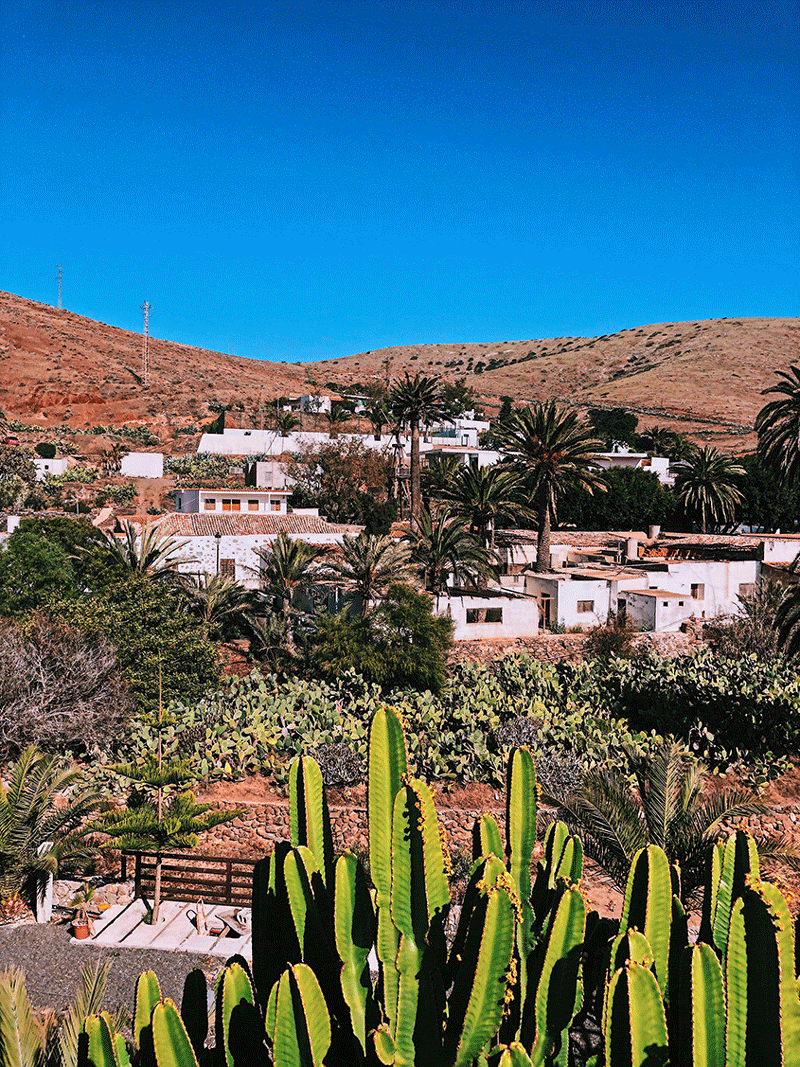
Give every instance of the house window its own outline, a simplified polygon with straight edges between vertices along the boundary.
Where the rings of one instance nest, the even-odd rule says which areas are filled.
[[[204,509],[208,511],[212,511],[216,510],[216,498],[206,498],[204,504]]]
[[[248,511],[253,512],[257,512],[259,509],[259,501],[250,499],[248,501]]]
[[[241,500],[237,498],[233,499],[223,498],[222,503],[222,509],[224,513],[226,511],[231,512],[237,512],[241,510]]]
[[[176,512],[180,512],[182,509],[182,498],[179,494],[176,497],[176,509],[175,507]]]
[[[748,597],[752,597],[755,593],[755,583],[740,583],[738,593],[739,598]]]
[[[502,608],[497,607],[493,608],[468,608],[466,611],[466,624],[476,624],[484,622],[489,623],[502,623]]]
[[[281,500],[270,500],[270,508],[271,512],[281,512]]]
[[[699,600],[704,600],[705,596],[705,588],[704,584],[691,584],[691,598]]]
[[[663,601],[662,604],[663,607],[666,608],[669,606],[668,601]]]
[[[678,603],[679,606],[682,607],[684,606],[685,602],[682,600],[681,599]]]
[[[224,577],[235,579],[236,576],[235,559],[220,559],[220,575]]]
[[[594,600],[583,600],[577,602],[577,613],[594,613]]]

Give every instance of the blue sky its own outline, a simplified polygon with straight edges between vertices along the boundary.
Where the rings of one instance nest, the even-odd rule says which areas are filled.
[[[63,307],[116,326],[141,330],[141,304],[150,301],[152,335],[240,355],[288,361],[337,357],[394,344],[487,341],[606,333],[651,322],[799,314],[800,101],[798,9],[794,0],[459,1],[358,0],[240,3],[4,0],[0,22],[0,288],[55,305],[57,263],[63,264]]]

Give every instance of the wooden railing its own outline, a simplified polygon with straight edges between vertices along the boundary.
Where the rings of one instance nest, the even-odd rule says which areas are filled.
[[[164,900],[191,901],[201,899],[205,902],[250,907],[252,903],[252,883],[255,860],[199,855],[192,853],[161,853],[161,895]],[[129,868],[132,863],[136,897],[154,894],[157,853],[123,850],[121,858],[123,880],[130,877]]]

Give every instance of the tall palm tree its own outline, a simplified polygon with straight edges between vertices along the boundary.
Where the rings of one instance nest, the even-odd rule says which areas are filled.
[[[785,477],[795,481],[800,477],[800,367],[791,364],[789,371],[778,372],[779,382],[763,391],[761,395],[778,394],[780,399],[772,400],[763,407],[756,418],[755,428],[759,436],[758,453],[765,464]]]
[[[568,491],[580,488],[590,493],[607,489],[602,474],[593,464],[597,452],[603,450],[602,442],[593,437],[591,427],[572,410],[565,409],[550,401],[511,411],[507,421],[497,427],[495,434],[499,447],[521,462],[529,471],[531,499],[537,513],[538,528],[536,572],[544,572],[550,569],[550,538],[551,522],[557,520],[557,501]]]
[[[360,610],[362,617],[366,616],[371,601],[385,594],[392,584],[409,582],[414,577],[414,569],[410,562],[408,549],[388,536],[361,533],[356,537],[344,537],[339,555],[330,559],[324,566],[323,573],[325,577],[342,586],[351,598],[359,597],[361,603]]]
[[[274,613],[283,619],[288,616],[293,598],[297,593],[313,584],[319,575],[318,562],[323,549],[289,537],[282,531],[270,545],[253,550],[261,563],[259,573],[262,590],[271,598]]]
[[[351,413],[346,409],[337,405],[324,413],[328,426],[330,439],[338,435],[338,430],[351,419]]]
[[[645,430],[641,435],[642,440],[647,452],[652,455],[663,456],[669,455],[669,451],[673,446],[675,442],[675,433],[667,428],[655,425]]]
[[[194,558],[185,556],[181,551],[189,544],[187,540],[177,540],[161,532],[155,524],[148,524],[143,527],[140,535],[135,526],[123,519],[121,522],[124,536],[121,540],[110,534],[105,535],[107,551],[114,563],[140,575],[146,575],[155,580],[174,580],[176,576],[174,568],[178,562],[185,563],[195,562]]]
[[[418,528],[411,531],[407,538],[411,549],[411,558],[424,574],[426,588],[437,596],[446,591],[449,578],[457,586],[469,583],[476,583],[496,574],[495,559],[465,527],[463,518],[454,516],[444,509],[433,518],[429,512],[423,512],[420,517]]]
[[[524,492],[524,479],[518,470],[494,465],[482,468],[462,465],[449,485],[442,488],[442,499],[450,502],[450,513],[469,520],[471,532],[477,534],[484,546],[493,554],[495,549],[495,534],[498,523],[509,522],[516,524],[535,521],[535,514],[522,500]]]
[[[687,902],[704,883],[704,870],[708,846],[722,833],[721,822],[732,817],[762,814],[768,810],[755,793],[743,790],[729,790],[704,799],[703,793],[710,771],[675,742],[664,741],[652,756],[640,757],[629,751],[627,755],[636,784],[635,792],[627,775],[602,767],[588,771],[581,787],[571,795],[550,798],[559,803],[558,817],[581,836],[588,855],[595,859],[618,886],[624,890],[633,857],[639,849],[651,844],[661,846],[671,862],[680,865],[682,898]]]
[[[442,417],[445,409],[443,390],[439,381],[435,378],[421,377],[418,372],[413,379],[406,371],[404,379],[395,382],[390,392],[389,403],[391,414],[398,423],[407,425],[410,429],[411,439],[410,473],[411,505],[411,524],[413,529],[418,522],[422,509],[420,478],[420,427]]]
[[[700,516],[701,533],[706,533],[709,523],[716,525],[733,521],[736,506],[744,501],[744,496],[736,484],[736,478],[747,476],[745,469],[734,460],[721,454],[713,447],[695,448],[689,457],[675,465],[676,474],[675,493],[687,512]]]
[[[281,437],[287,437],[295,429],[301,426],[301,420],[292,411],[279,411],[275,413],[274,422],[275,429],[280,433]]]
[[[389,421],[389,413],[387,404],[385,400],[379,400],[363,411],[364,416],[368,419],[373,428],[375,440],[380,442],[383,428]]]

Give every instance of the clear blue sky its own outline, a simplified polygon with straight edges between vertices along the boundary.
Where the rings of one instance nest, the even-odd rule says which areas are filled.
[[[144,299],[152,304],[152,335],[246,356],[290,361],[336,357],[395,344],[602,334],[645,323],[728,316],[798,315],[800,100],[798,10],[795,0],[582,0],[396,0],[266,0],[260,3],[4,0],[0,17],[0,288],[55,305],[57,263],[63,264],[63,307],[114,325],[139,330]]]

